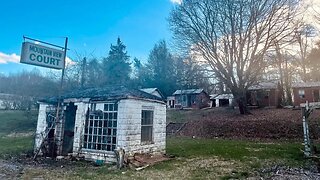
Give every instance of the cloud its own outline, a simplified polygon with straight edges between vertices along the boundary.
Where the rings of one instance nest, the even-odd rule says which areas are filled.
[[[66,67],[72,66],[76,64],[76,62],[71,59],[67,56],[66,61]]]
[[[170,0],[171,2],[177,4],[181,4],[182,2],[182,0]]]
[[[1,52],[0,53],[0,64],[15,63],[19,63],[20,61],[20,56],[14,53],[12,54],[8,54]],[[76,64],[76,62],[71,59],[68,56],[66,59],[66,67],[72,66]],[[1,71],[0,73],[1,75]]]
[[[8,54],[1,52],[0,53],[0,64],[6,64],[10,62],[19,63],[20,59],[20,56],[14,53],[12,54]]]

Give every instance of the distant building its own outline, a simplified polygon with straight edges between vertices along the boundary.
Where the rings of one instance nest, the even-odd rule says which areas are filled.
[[[221,107],[232,106],[234,97],[233,96],[232,94],[212,94],[214,95],[210,95],[211,105],[211,107]]]
[[[160,98],[165,99],[165,98],[158,88],[142,88],[144,89],[139,89],[145,92],[156,96]]]
[[[306,103],[306,101],[311,102],[320,102],[320,82],[299,82],[301,83],[296,83],[292,85],[293,93],[293,102],[295,106],[300,106],[301,103]]]
[[[170,108],[175,108],[175,97],[173,96],[168,96],[167,99],[167,107]]]
[[[209,107],[210,102],[210,98],[208,94],[202,89],[187,89],[183,90],[177,90],[173,93],[174,101],[172,97],[170,97],[171,102],[174,102],[169,106],[173,106],[175,108],[190,108],[199,109],[207,107]],[[169,100],[168,98],[167,101]]]
[[[58,120],[55,120],[55,116],[57,107],[57,98],[52,98],[39,101],[40,105],[37,126],[35,141],[35,153],[46,155],[66,155],[79,156],[89,160],[100,160],[108,162],[115,162],[116,158],[114,150],[121,148],[125,151],[125,154],[131,156],[137,153],[148,153],[152,154],[165,153],[166,135],[166,106],[164,101],[159,97],[140,90],[130,89],[123,87],[107,87],[103,88],[94,88],[83,90],[74,91],[63,96],[62,100],[62,110]]]
[[[248,105],[264,107],[269,106],[277,106],[279,99],[278,83],[268,82],[263,82],[256,85],[250,87],[247,92],[246,97],[247,95],[247,101]]]

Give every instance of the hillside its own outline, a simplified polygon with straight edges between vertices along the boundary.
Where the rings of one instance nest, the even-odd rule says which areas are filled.
[[[251,110],[252,115],[239,115],[238,111],[229,109],[219,108],[213,108],[215,109],[199,110],[169,110],[167,114],[167,122],[185,122],[186,124],[180,131],[179,135],[192,137],[213,138],[219,137],[228,138],[246,138],[253,139],[251,138],[264,139],[302,139],[303,135],[301,110],[281,109],[259,109]],[[320,136],[319,128],[320,110],[315,110],[312,114],[310,120],[310,134],[312,138],[319,138]]]

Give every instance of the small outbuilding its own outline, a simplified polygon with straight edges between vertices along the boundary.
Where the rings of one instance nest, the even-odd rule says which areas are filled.
[[[248,105],[264,107],[273,106],[277,106],[279,99],[280,94],[278,90],[278,84],[273,82],[262,82],[258,84],[250,87],[249,88],[246,95],[247,97],[247,101]]]
[[[306,101],[311,102],[320,102],[320,82],[299,82],[301,83],[296,83],[292,85],[293,93],[293,98],[295,107],[296,106],[300,106],[301,103],[306,103]]]
[[[212,94],[214,95],[210,95],[211,105],[211,107],[223,107],[232,106],[234,97],[233,98],[233,94]]]
[[[166,137],[166,105],[162,98],[136,89],[130,89],[123,87],[106,87],[102,88],[94,88],[83,90],[78,90],[64,95],[60,100],[62,108],[58,108],[58,98],[51,98],[40,101],[40,105],[37,126],[35,141],[35,153],[51,156],[52,154],[56,155],[69,155],[77,157],[83,157],[88,160],[100,160],[106,162],[115,162],[116,158],[114,150],[122,148],[126,155],[130,156],[139,153],[158,154],[165,153]],[[56,109],[63,109],[59,111],[59,118],[56,118]]]
[[[199,109],[207,107],[211,106],[210,105],[210,96],[202,89],[187,89],[183,90],[177,90],[173,93],[174,101],[174,108],[188,108]]]
[[[175,106],[175,97],[173,96],[168,96],[167,99],[167,108],[174,108]]]

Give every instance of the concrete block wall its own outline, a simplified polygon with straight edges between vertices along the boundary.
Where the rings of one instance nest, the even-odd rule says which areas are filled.
[[[49,105],[48,104],[40,103],[39,107],[39,111],[37,125],[36,133],[35,137],[35,141],[34,150],[36,150],[40,147],[41,143],[43,140],[43,134],[45,131],[47,127],[46,116],[46,110]]]
[[[166,133],[166,104],[157,103],[143,100],[127,99],[119,101],[118,110],[119,108],[118,117],[117,146],[123,148],[127,154],[132,155],[135,153],[165,153]],[[153,127],[153,143],[145,144],[141,142],[141,110],[150,110],[151,108],[154,112]]]
[[[128,155],[132,155],[135,153],[151,153],[155,154],[160,153],[165,153],[166,137],[166,105],[164,104],[143,100],[129,99],[124,99],[119,101],[118,106],[117,133],[117,148],[123,148]],[[76,156],[83,156],[89,160],[103,160],[107,162],[116,162],[115,156],[114,152],[99,151],[95,150],[82,149],[84,130],[86,115],[87,111],[90,106],[90,104],[86,102],[79,102],[74,104],[78,107],[77,108],[74,134],[73,155]],[[154,111],[153,128],[153,143],[147,144],[141,143],[141,113],[143,109],[148,110],[152,109]],[[103,110],[105,102],[97,102],[96,106],[96,110]]]
[[[74,138],[73,148],[73,152],[74,154],[78,154],[80,152],[83,140],[84,129],[85,123],[86,115],[89,105],[88,103],[80,102],[79,103],[75,103],[75,106],[77,106],[77,108],[75,120]]]

